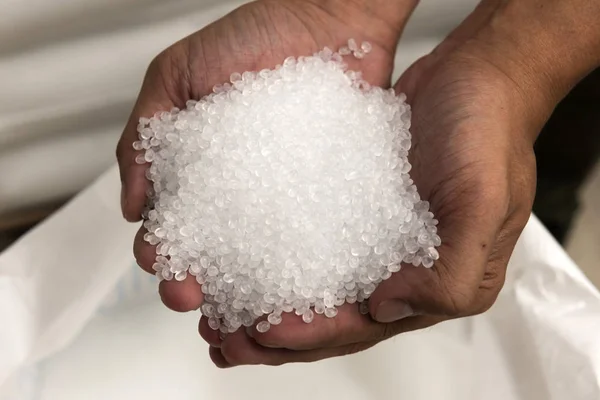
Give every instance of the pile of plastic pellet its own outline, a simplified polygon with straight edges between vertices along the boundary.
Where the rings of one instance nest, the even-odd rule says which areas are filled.
[[[186,109],[159,113],[150,119],[140,119],[139,129],[140,140],[133,145],[140,152],[138,163],[150,163],[146,176],[153,184],[145,217],[146,241],[158,247],[154,269],[159,279],[185,280],[191,273],[202,287],[206,299],[201,308],[211,327],[226,333],[254,324],[257,319],[268,316],[256,326],[261,333],[282,322],[281,314],[294,312],[309,324],[316,313],[334,317],[342,304],[366,301],[378,284],[400,270],[401,262],[431,267],[438,256],[436,249],[441,243],[429,204],[421,199],[409,175],[410,109],[402,95],[367,84],[358,72],[348,70],[342,55],[353,54],[360,59],[372,49],[368,42],[359,46],[352,40],[338,52],[326,49],[310,57],[288,58],[276,69],[231,74],[231,83],[216,86],[213,93],[197,101],[188,101]]]

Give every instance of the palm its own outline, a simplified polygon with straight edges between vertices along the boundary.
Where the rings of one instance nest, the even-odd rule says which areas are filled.
[[[517,111],[519,100],[506,77],[485,62],[463,58],[456,50],[440,58],[436,55],[420,60],[401,78],[398,89],[407,91],[413,107],[413,148],[411,152],[413,167],[411,174],[423,198],[427,199],[440,222],[439,231],[444,242],[440,250],[441,257],[434,272],[419,270],[405,271],[405,279],[422,281],[423,273],[459,275],[466,292],[475,284],[482,289],[478,296],[494,296],[498,293],[485,293],[488,287],[498,287],[503,278],[503,269],[513,249],[505,240],[517,241],[513,232],[521,229],[527,219],[534,193],[534,160],[532,146],[520,138],[525,127]],[[473,264],[485,265],[484,269],[461,265],[460,258],[472,252]],[[471,244],[475,242],[479,244],[475,249]],[[432,304],[432,313],[437,305]],[[465,298],[465,302],[474,300]]]

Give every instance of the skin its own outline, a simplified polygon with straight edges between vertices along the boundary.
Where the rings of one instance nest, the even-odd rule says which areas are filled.
[[[292,362],[310,362],[361,351],[397,334],[434,325],[445,320],[479,314],[491,307],[504,283],[506,267],[519,236],[528,221],[535,192],[535,158],[532,144],[555,106],[578,81],[600,63],[600,34],[590,27],[600,18],[600,6],[592,0],[574,0],[568,4],[557,0],[484,0],[471,15],[430,54],[416,62],[395,85],[396,91],[406,93],[413,108],[412,176],[422,197],[428,200],[439,221],[439,233],[443,241],[439,259],[432,270],[407,266],[380,285],[370,300],[370,315],[360,315],[357,305],[343,305],[334,320],[317,315],[312,324],[305,324],[296,315],[284,315],[282,324],[261,335],[253,328],[223,338],[209,328],[205,317],[200,320],[199,333],[210,344],[210,357],[218,367],[256,364],[279,365]],[[138,221],[145,201],[145,165],[136,165],[132,142],[137,139],[136,127],[138,119],[209,94],[213,85],[226,81],[231,72],[272,68],[287,56],[311,54],[325,46],[337,49],[351,37],[374,44],[374,51],[364,60],[352,60],[350,67],[364,72],[366,79],[375,85],[389,86],[396,43],[417,2],[410,0],[278,0],[263,0],[247,5],[165,50],[150,65],[139,98],[117,149],[123,185],[122,205],[125,218],[132,222]],[[183,282],[161,282],[160,293],[164,303],[173,310],[184,312],[197,309],[203,300],[199,286],[191,278]],[[140,266],[151,274],[156,250],[143,241],[143,228],[135,238],[134,252]]]

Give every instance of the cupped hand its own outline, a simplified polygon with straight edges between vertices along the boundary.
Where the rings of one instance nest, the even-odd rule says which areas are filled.
[[[134,161],[139,152],[134,150],[132,145],[137,138],[137,125],[140,117],[149,117],[157,112],[176,108],[184,108],[187,100],[198,99],[212,92],[213,86],[227,82],[233,72],[255,71],[276,66],[289,56],[311,55],[327,46],[337,49],[347,43],[348,39],[371,42],[373,49],[365,60],[347,60],[351,69],[362,70],[365,79],[376,86],[389,86],[396,47],[402,27],[412,10],[411,1],[364,0],[358,1],[332,0],[260,0],[246,5],[167,49],[154,59],[148,69],[139,97],[117,148],[122,184],[121,200],[124,217],[131,222],[140,221],[150,184],[144,176],[148,165],[139,165]],[[183,282],[163,281],[160,286],[161,299],[169,308],[182,312],[197,309],[201,304],[203,298],[200,286],[190,277]],[[157,250],[143,240],[145,231],[142,227],[135,238],[134,252],[138,265],[152,274]],[[376,9],[371,6],[381,3]]]
[[[317,314],[311,324],[304,324],[297,315],[284,314],[283,322],[263,334],[251,329],[228,336],[223,340],[201,320],[200,333],[212,345],[211,356],[217,365],[223,367],[250,364],[278,365],[293,362],[308,362],[361,351],[397,334],[427,327],[446,320],[478,314],[491,307],[503,285],[507,264],[519,236],[529,219],[535,190],[535,166],[533,142],[553,106],[552,101],[528,95],[527,86],[518,81],[510,71],[490,61],[484,39],[477,35],[493,13],[498,1],[485,2],[446,40],[433,52],[413,65],[397,83],[397,91],[406,93],[413,108],[413,147],[411,151],[412,175],[423,198],[429,201],[439,223],[439,234],[444,242],[439,249],[440,257],[432,269],[407,266],[380,285],[369,301],[369,315],[362,315],[357,304],[341,306],[337,318],[329,319]]]

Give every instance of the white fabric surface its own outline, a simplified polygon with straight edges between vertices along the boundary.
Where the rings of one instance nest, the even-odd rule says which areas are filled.
[[[600,295],[535,218],[530,220],[511,260],[506,285],[493,309],[482,316],[449,322],[420,332],[400,336],[361,354],[308,365],[294,365],[278,368],[254,367],[220,371],[210,364],[205,345],[196,332],[198,313],[183,315],[167,311],[157,300],[155,281],[136,267],[131,255],[131,240],[137,228],[122,221],[118,204],[119,182],[115,167],[79,197],[0,256],[0,400],[190,399],[207,398],[238,399],[319,399],[342,398],[349,400],[391,399],[404,398],[414,400],[598,400],[600,394]]]

